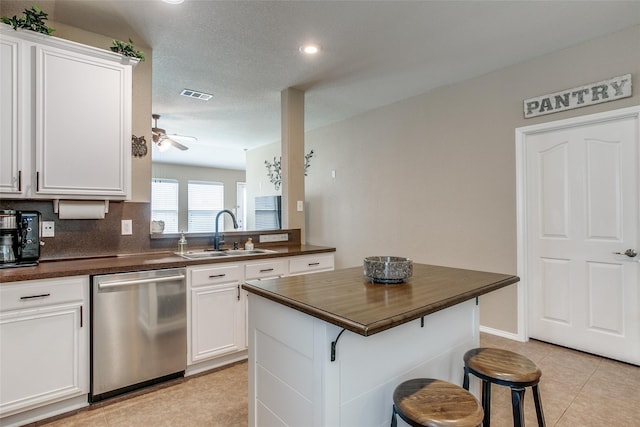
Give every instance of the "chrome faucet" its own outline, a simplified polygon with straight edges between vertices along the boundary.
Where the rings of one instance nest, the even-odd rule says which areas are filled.
[[[216,216],[215,221],[214,247],[214,250],[219,250],[220,243],[224,243],[224,240],[220,241],[218,225],[219,223],[219,217],[224,213],[228,213],[231,217],[233,221],[234,230],[238,228],[238,225],[236,219],[234,215],[230,210],[224,209],[219,212]]]

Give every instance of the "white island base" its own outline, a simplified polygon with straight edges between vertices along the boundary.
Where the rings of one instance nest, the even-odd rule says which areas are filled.
[[[392,396],[394,388],[403,381],[419,377],[437,378],[461,385],[463,376],[463,356],[466,351],[479,345],[479,331],[478,308],[475,298],[425,316],[423,327],[418,319],[369,336],[364,336],[345,330],[336,343],[335,361],[331,361],[331,344],[341,332],[342,328],[254,294],[249,293],[249,367],[249,426],[332,427],[389,426],[391,418]],[[478,382],[472,382],[472,390],[478,390]],[[406,425],[398,416],[398,425]]]

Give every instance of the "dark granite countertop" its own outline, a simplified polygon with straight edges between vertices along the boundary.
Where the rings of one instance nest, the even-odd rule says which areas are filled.
[[[438,311],[501,288],[519,281],[518,276],[421,264],[413,264],[413,277],[403,284],[385,285],[372,283],[364,276],[362,267],[357,267],[309,275],[293,276],[270,280],[250,281],[242,286],[245,290],[364,336],[371,335]]]
[[[303,255],[330,252],[335,252],[335,248],[310,245],[263,247],[276,252],[262,254],[241,256],[210,258],[198,260],[189,260],[168,251],[113,256],[63,260],[43,261],[37,266],[0,269],[0,284],[10,282],[72,276],[105,274],[157,269],[183,267],[193,265],[224,263]]]

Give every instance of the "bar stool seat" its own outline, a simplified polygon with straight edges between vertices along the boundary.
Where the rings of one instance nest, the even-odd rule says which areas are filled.
[[[539,368],[529,359],[519,354],[506,350],[494,348],[476,348],[466,352],[464,356],[464,375],[463,388],[469,390],[469,372],[482,380],[482,405],[485,414],[483,426],[490,427],[491,383],[510,387],[512,398],[512,407],[514,426],[519,427],[524,426],[524,419],[523,402],[526,387],[532,387],[535,406],[539,427],[544,427],[545,423],[538,386],[540,378],[542,374]]]
[[[396,414],[413,427],[477,427],[482,423],[483,411],[479,401],[469,392],[454,384],[436,379],[419,378],[409,380],[402,383],[395,388],[393,396],[393,408],[391,426],[396,427]]]

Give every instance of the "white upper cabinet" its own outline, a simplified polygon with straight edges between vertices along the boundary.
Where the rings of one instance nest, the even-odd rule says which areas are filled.
[[[122,56],[108,51],[30,32],[0,28],[2,52],[1,78],[2,90],[2,154],[0,190],[3,198],[86,199],[124,200],[130,198],[131,176],[131,121],[132,65],[124,63]],[[5,99],[4,93],[12,93],[12,99]]]
[[[0,141],[0,193],[20,195],[22,191],[21,178],[23,157],[19,146],[18,118],[19,114],[18,109],[18,66],[21,42],[17,39],[8,37],[4,33],[0,39]]]

